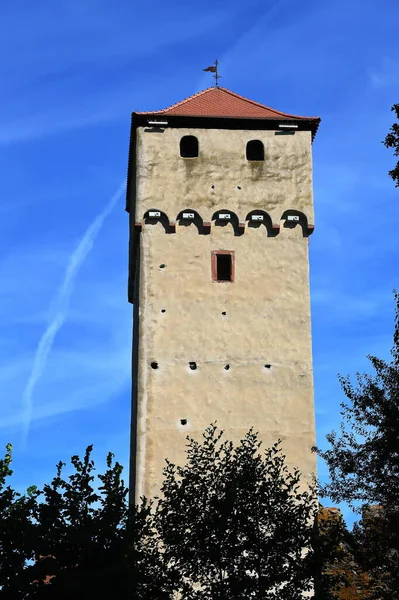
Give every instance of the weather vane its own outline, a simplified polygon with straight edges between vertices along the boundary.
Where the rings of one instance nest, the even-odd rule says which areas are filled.
[[[215,60],[215,64],[204,69],[203,70],[203,71],[210,72],[214,73],[215,82],[215,86],[218,87],[218,81],[221,77],[218,72],[218,60]]]

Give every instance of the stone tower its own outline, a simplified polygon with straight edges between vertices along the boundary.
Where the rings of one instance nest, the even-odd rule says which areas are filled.
[[[200,439],[206,426],[215,421],[225,432],[225,438],[237,443],[253,425],[266,446],[280,438],[289,465],[298,467],[305,477],[316,471],[315,456],[309,451],[315,440],[308,254],[308,241],[313,229],[312,156],[311,145],[321,119],[283,113],[242,97],[222,87],[212,87],[161,111],[133,113],[129,156],[127,202],[130,221],[129,267],[129,299],[134,305],[130,487],[132,501],[143,495],[150,497],[159,491],[165,458],[180,465],[185,459],[186,435]]]

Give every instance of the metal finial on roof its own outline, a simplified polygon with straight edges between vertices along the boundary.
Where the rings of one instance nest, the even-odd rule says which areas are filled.
[[[204,69],[203,70],[203,71],[210,72],[214,73],[215,83],[215,87],[218,87],[218,81],[221,77],[221,75],[219,75],[218,68],[219,63],[217,59],[216,58],[214,65],[208,67]]]

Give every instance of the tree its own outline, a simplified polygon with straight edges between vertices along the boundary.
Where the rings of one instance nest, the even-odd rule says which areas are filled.
[[[387,148],[394,148],[394,156],[399,157],[399,122],[398,123],[393,124],[390,129],[389,133],[387,134],[383,143]],[[388,173],[394,182],[396,187],[399,187],[399,160],[398,160],[395,167]],[[396,117],[398,121],[399,121],[399,104],[394,104],[391,108],[392,111],[396,113]]]
[[[216,426],[211,426],[205,431],[203,445],[190,440],[187,465],[181,469],[167,462],[162,498],[150,503],[144,497],[138,506],[130,508],[126,500],[127,490],[122,479],[122,466],[108,454],[106,473],[97,475],[100,482],[97,491],[94,486],[94,463],[91,458],[92,446],[87,447],[83,460],[74,455],[71,460],[74,471],[66,479],[63,475],[64,463],[59,462],[54,479],[41,490],[30,488],[26,496],[21,496],[10,487],[3,489],[6,477],[12,475],[10,447],[0,465],[0,600],[61,600],[72,597],[113,596],[144,600],[172,600],[179,593],[186,600],[208,598],[221,600],[276,598],[295,600],[301,598],[304,590],[310,589],[315,578],[322,600],[333,598],[329,592],[334,589],[325,575],[325,563],[333,560],[341,538],[341,527],[324,531],[314,526],[317,506],[313,487],[300,492],[300,473],[289,473],[278,442],[261,456],[256,434],[251,430],[236,448],[229,442],[219,443],[223,432],[217,433]]]
[[[57,464],[57,473],[51,483],[45,485],[43,491],[31,490],[30,496],[16,499],[18,495],[10,487],[0,494],[1,529],[0,536],[1,561],[0,566],[0,598],[13,599],[64,599],[72,597],[113,596],[130,597],[136,600],[153,598],[170,600],[175,586],[174,574],[165,564],[159,548],[159,539],[153,526],[153,505],[143,499],[140,505],[131,510],[126,500],[128,491],[121,477],[123,467],[118,463],[113,464],[113,454],[108,454],[106,472],[97,476],[101,484],[96,492],[93,486],[95,466],[91,458],[92,446],[88,446],[83,460],[74,455],[71,460],[75,472],[66,479],[62,478],[63,462]],[[11,457],[9,451],[4,460],[0,462],[0,489],[5,476],[11,475],[10,465]]]
[[[314,522],[317,506],[313,489],[300,491],[300,473],[296,470],[289,473],[278,442],[261,456],[257,436],[251,429],[235,449],[230,441],[220,442],[223,433],[213,424],[205,430],[203,444],[188,438],[187,465],[178,467],[168,461],[164,473],[162,496],[158,501],[156,519],[164,550],[165,559],[179,571],[186,584],[181,594],[187,599],[248,599],[275,598],[291,600],[302,598],[303,591],[311,589],[313,578],[313,553],[311,549]]]
[[[39,493],[34,486],[28,488],[26,495],[22,495],[14,490],[10,485],[6,485],[6,481],[14,473],[10,467],[12,460],[12,444],[7,444],[5,457],[0,460],[0,597],[5,597],[9,600],[21,598],[23,593],[29,588],[29,581],[26,577],[26,569],[27,561],[34,559],[34,541],[36,537],[37,530],[33,520],[36,504],[36,500]]]
[[[353,385],[349,377],[340,377],[341,384],[348,401],[341,404],[342,409],[341,436],[334,431],[326,436],[331,447],[324,452],[315,446],[314,450],[326,461],[329,469],[330,482],[320,488],[322,495],[331,497],[335,502],[345,501],[356,511],[363,514],[363,518],[354,529],[354,538],[357,548],[357,556],[374,579],[376,591],[374,595],[382,600],[397,600],[399,596],[399,294],[394,292],[396,307],[393,347],[391,351],[392,360],[388,362],[373,356],[368,357],[375,371],[375,375],[357,374],[357,386]],[[367,513],[366,506],[378,505],[382,510]]]

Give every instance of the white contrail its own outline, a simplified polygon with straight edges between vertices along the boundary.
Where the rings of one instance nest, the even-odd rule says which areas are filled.
[[[104,222],[122,195],[126,187],[126,180],[119,187],[104,209],[95,219],[88,228],[70,257],[63,281],[56,295],[54,304],[55,314],[42,336],[37,347],[32,370],[28,381],[23,393],[24,416],[23,421],[23,446],[26,446],[32,416],[33,402],[33,394],[35,387],[43,372],[56,335],[66,319],[69,301],[79,269],[91,250],[94,242]]]

